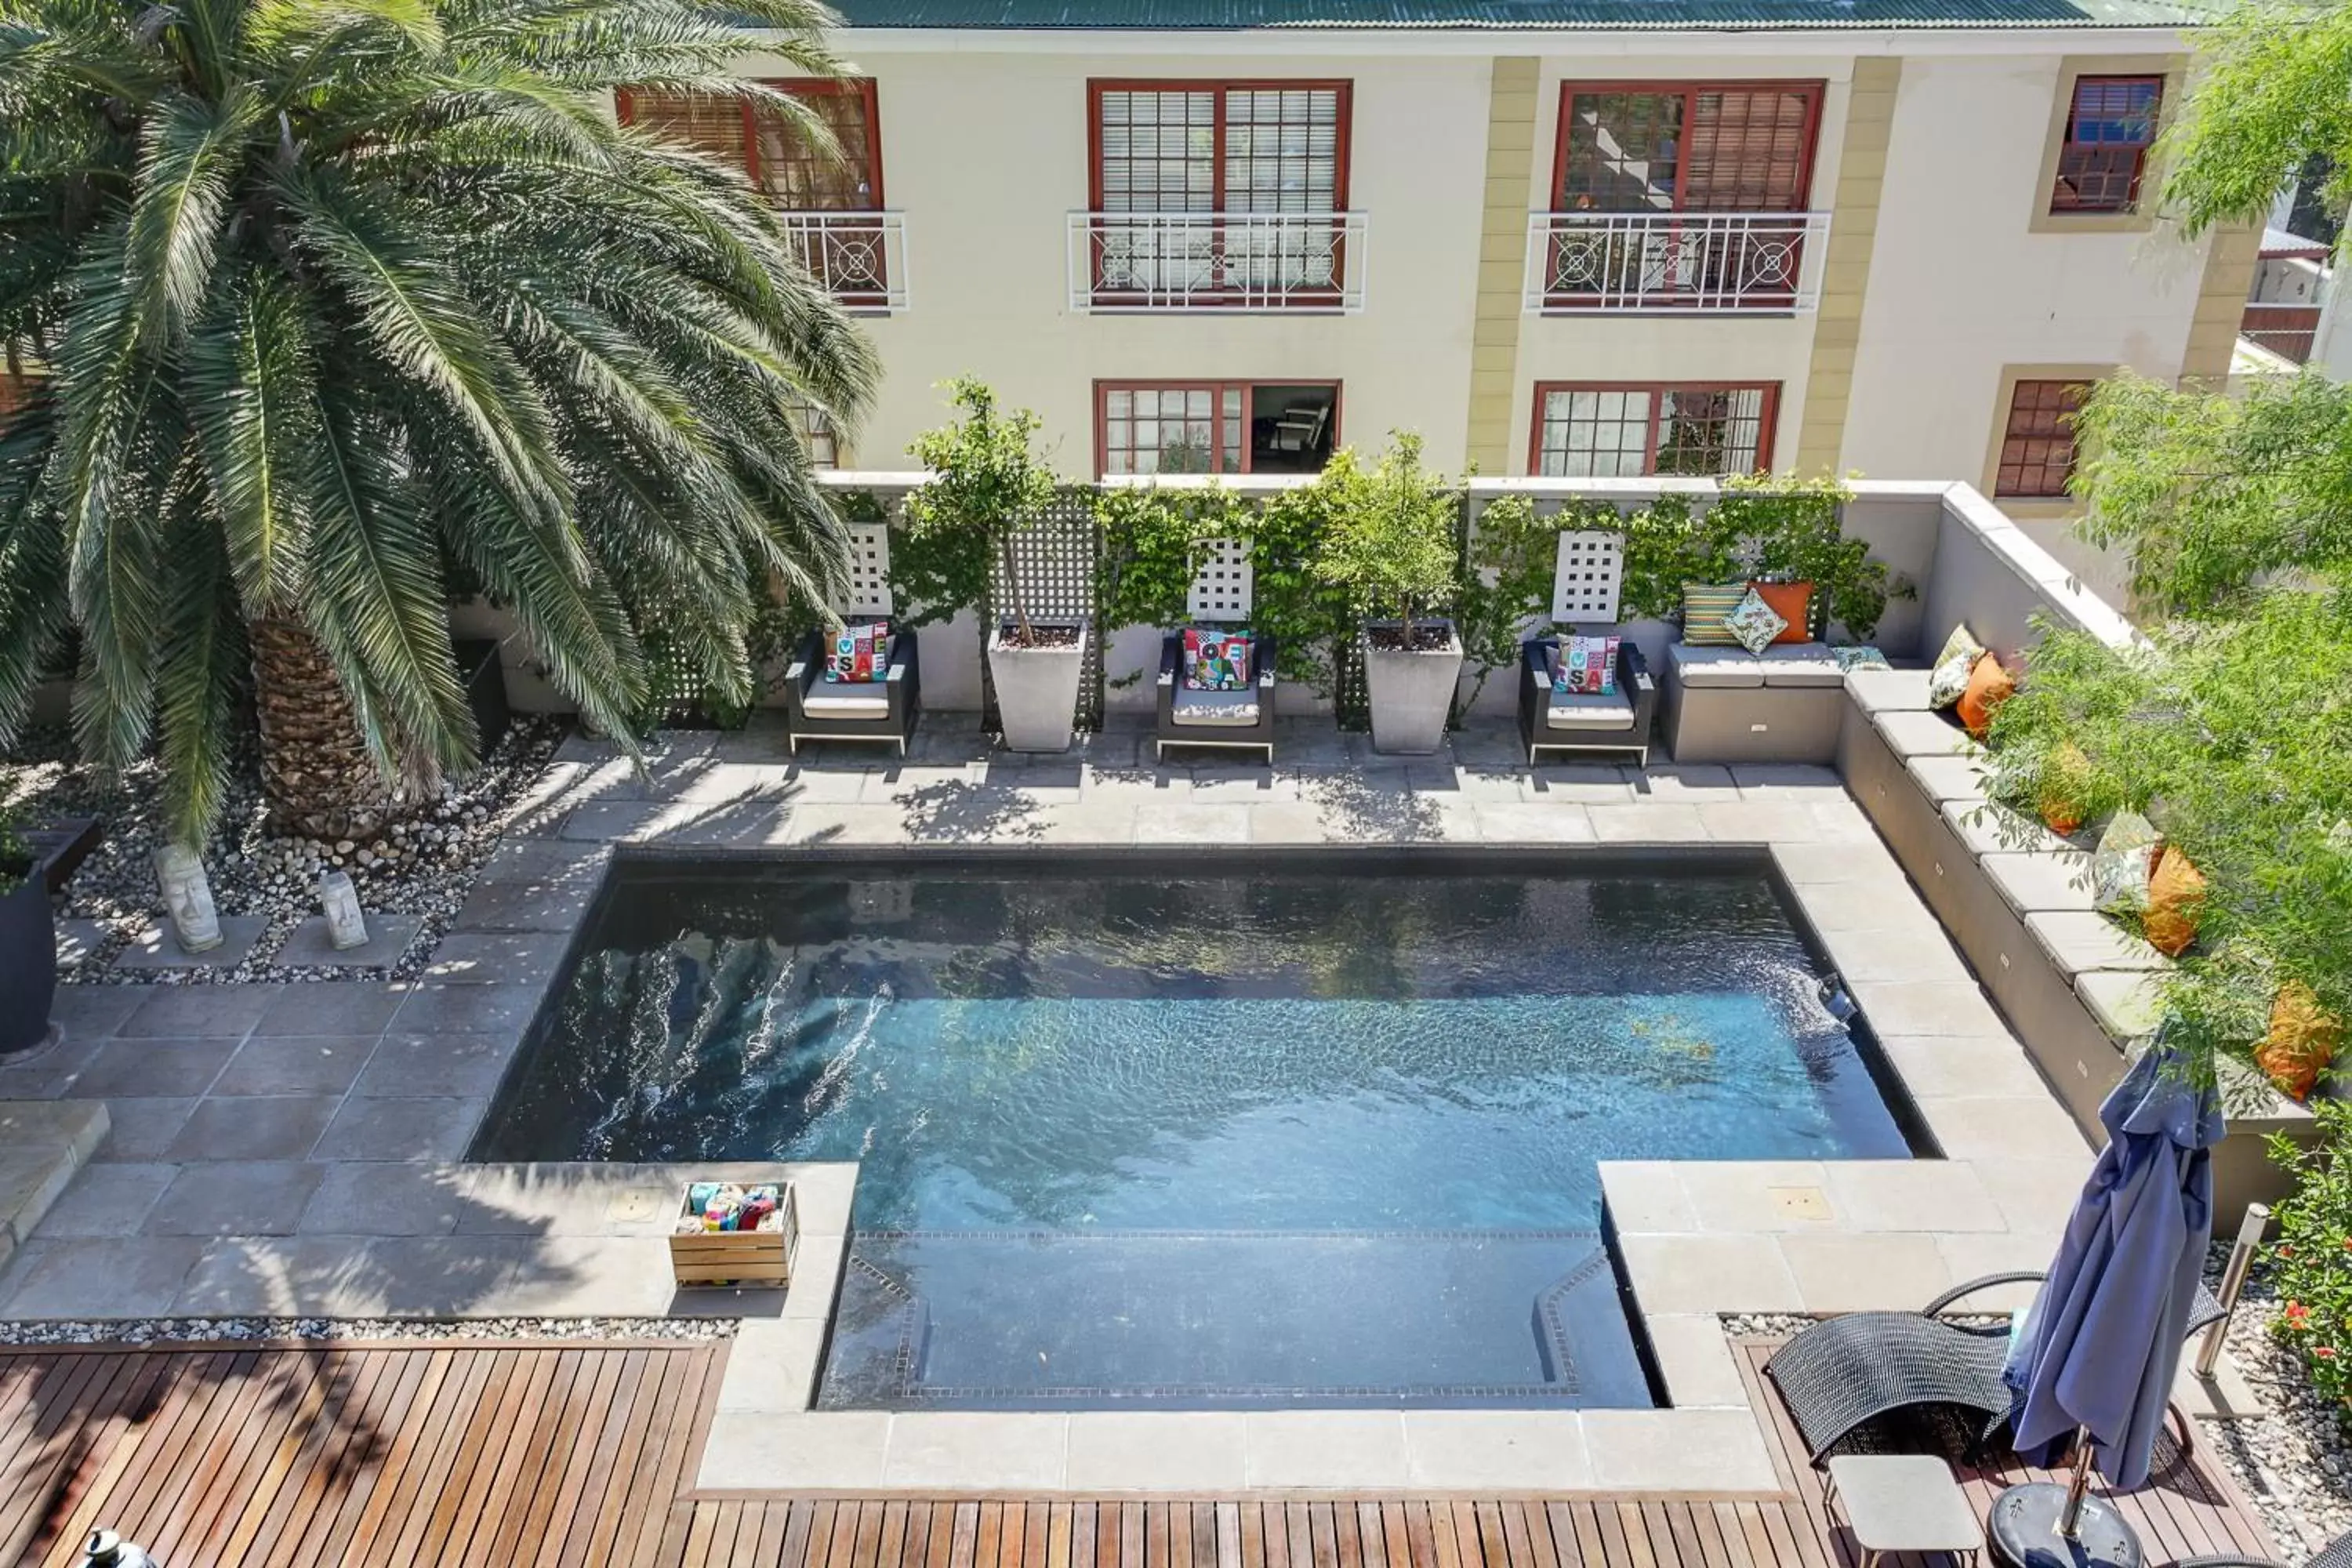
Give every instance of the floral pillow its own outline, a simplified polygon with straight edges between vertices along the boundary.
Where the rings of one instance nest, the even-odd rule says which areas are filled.
[[[835,638],[832,652],[824,667],[824,679],[836,683],[867,683],[887,679],[890,624],[887,621],[847,624]]]
[[[1883,651],[1873,645],[1834,647],[1830,650],[1842,673],[1859,669],[1886,669],[1892,668]]]
[[[1183,687],[1192,690],[1226,691],[1245,689],[1250,683],[1254,638],[1246,632],[1225,633],[1188,628],[1183,635]]]
[[[1976,661],[1987,651],[1964,624],[1955,628],[1932,663],[1928,691],[1929,708],[1939,710],[1955,707],[1966,690]]]
[[[1559,661],[1553,686],[1555,696],[1580,695],[1615,696],[1616,692],[1616,658],[1622,637],[1613,635],[1598,637],[1567,636],[1559,638]]]
[[[1724,616],[1723,624],[1738,644],[1752,655],[1761,655],[1789,626],[1790,622],[1751,587],[1734,609]]]

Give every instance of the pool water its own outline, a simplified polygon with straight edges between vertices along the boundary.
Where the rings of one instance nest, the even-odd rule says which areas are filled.
[[[1360,1403],[1642,1405],[1652,1400],[1600,1226],[1599,1160],[1903,1157],[1910,1151],[1853,1037],[1821,1003],[1822,970],[1759,866],[1650,865],[1575,875],[1454,862],[1257,859],[1247,864],[1052,861],[624,868],[549,1024],[518,1066],[474,1153],[496,1160],[858,1160],[855,1233],[819,1401],[825,1407],[1234,1407]]]

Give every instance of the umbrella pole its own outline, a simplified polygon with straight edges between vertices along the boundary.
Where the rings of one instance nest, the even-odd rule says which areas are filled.
[[[2079,1540],[2081,1521],[2090,1485],[2093,1448],[2092,1436],[2087,1426],[2078,1426],[2074,1441],[2074,1463],[2058,1526],[2058,1533],[2070,1542]]]

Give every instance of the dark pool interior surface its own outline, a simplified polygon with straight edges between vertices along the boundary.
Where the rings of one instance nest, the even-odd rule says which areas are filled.
[[[1857,1041],[1821,1002],[1824,974],[1760,865],[1659,864],[1575,872],[1354,858],[1348,861],[809,863],[757,867],[624,863],[551,1014],[516,1068],[472,1154],[484,1160],[859,1160],[854,1239],[819,1397],[824,1408],[1257,1407],[1310,1404],[1647,1405],[1653,1400],[1600,1225],[1599,1160],[1903,1157],[1911,1152]]]

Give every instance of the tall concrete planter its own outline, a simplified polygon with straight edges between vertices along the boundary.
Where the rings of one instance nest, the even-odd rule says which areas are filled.
[[[1418,621],[1417,627],[1441,626],[1445,634],[1446,647],[1432,650],[1383,649],[1367,643],[1364,651],[1369,702],[1374,750],[1381,753],[1428,754],[1441,748],[1464,660],[1463,647],[1451,620]],[[1367,631],[1400,628],[1399,621],[1368,622]]]
[[[1076,710],[1089,631],[1085,620],[1031,618],[1031,626],[1040,628],[1076,628],[1076,639],[1066,646],[1023,647],[1010,643],[1007,637],[1015,629],[1013,622],[1003,622],[987,645],[987,656],[1004,744],[1008,750],[1031,752],[1066,752],[1073,739]]]
[[[0,897],[0,1058],[36,1047],[47,1038],[56,984],[55,938],[48,889],[35,867],[14,889]]]

